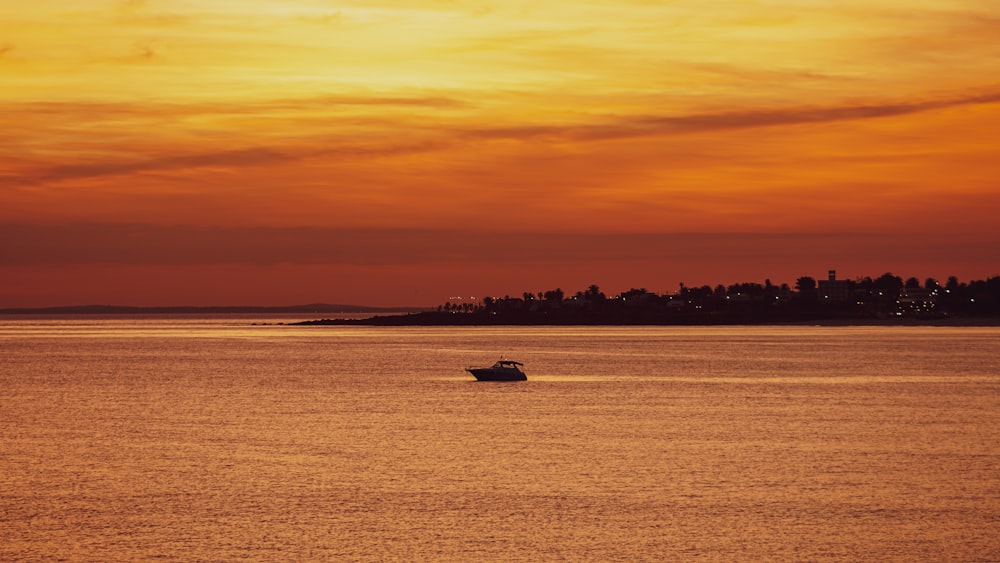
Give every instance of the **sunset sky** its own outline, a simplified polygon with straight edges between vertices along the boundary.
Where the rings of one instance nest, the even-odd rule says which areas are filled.
[[[1000,0],[515,1],[143,0],[0,0],[0,308],[102,303],[126,305],[278,305],[319,302],[391,306],[439,304],[451,296],[520,294],[562,287],[569,294],[596,283],[611,294],[637,286],[664,293],[692,285],[771,280],[792,285],[798,276],[824,277],[830,267],[846,278],[892,272],[903,277],[981,279],[1000,274]]]

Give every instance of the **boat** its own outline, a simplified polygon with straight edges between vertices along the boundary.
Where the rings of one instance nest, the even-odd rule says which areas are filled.
[[[500,359],[490,367],[478,368],[467,368],[466,370],[474,376],[479,381],[523,381],[528,379],[525,374],[520,368],[523,364],[516,361]]]

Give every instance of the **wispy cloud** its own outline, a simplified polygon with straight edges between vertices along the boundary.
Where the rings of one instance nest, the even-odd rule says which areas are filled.
[[[532,123],[495,127],[469,127],[464,119],[443,120],[433,128],[401,120],[384,124],[376,113],[318,119],[303,114],[303,130],[286,142],[250,135],[238,149],[197,151],[153,142],[146,150],[139,146],[130,147],[131,157],[116,156],[110,145],[104,156],[90,155],[87,159],[46,166],[42,160],[34,168],[22,165],[0,177],[0,183],[44,184],[49,182],[160,171],[191,170],[207,167],[249,168],[309,159],[372,158],[445,150],[473,141],[516,141],[526,143],[572,142],[579,143],[637,138],[828,123],[896,117],[957,107],[1000,103],[1000,91],[990,89],[957,96],[928,97],[922,100],[756,109],[727,112],[672,115],[629,115],[591,118],[583,122],[564,124]],[[296,100],[284,99],[248,105],[155,105],[148,107],[132,104],[21,104],[22,111],[53,114],[83,114],[109,121],[118,116],[189,116],[260,115],[280,109],[291,124],[301,112],[329,106],[385,106],[447,108],[464,106],[461,99],[446,97],[396,96],[349,96],[333,95]],[[317,122],[336,129],[338,122],[369,129],[355,141],[348,135],[331,135],[316,128]],[[231,137],[234,132],[223,129],[224,134]]]
[[[956,97],[950,97],[911,102],[898,102],[809,107],[792,107],[776,109],[755,109],[730,112],[681,115],[662,115],[628,116],[579,125],[555,126],[544,125],[478,129],[467,131],[468,136],[486,138],[524,138],[547,137],[583,140],[598,140],[684,133],[834,122],[899,116],[955,107],[1000,102],[1000,91],[991,91]]]
[[[299,97],[287,97],[239,102],[215,101],[208,102],[152,101],[97,101],[93,100],[12,102],[3,104],[5,111],[29,114],[35,113],[89,120],[102,117],[131,116],[148,116],[198,117],[233,114],[244,115],[280,110],[292,111],[341,106],[388,106],[432,108],[464,108],[472,105],[464,98],[430,94],[403,95],[399,93],[388,95],[372,93],[366,95],[345,93],[329,93]],[[137,44],[136,49],[140,56],[152,48]]]
[[[188,170],[213,167],[242,168],[261,167],[312,158],[351,159],[370,157],[382,157],[423,152],[438,149],[442,147],[429,141],[409,144],[380,144],[376,145],[344,144],[314,145],[303,147],[263,147],[189,154],[158,156],[142,159],[120,160],[105,158],[97,162],[61,165],[38,169],[19,174],[0,175],[0,186],[25,184],[34,185],[67,180],[134,174]]]
[[[108,161],[96,163],[62,165],[49,168],[29,178],[37,182],[55,181],[73,178],[84,178],[150,171],[158,171],[193,168],[208,166],[242,166],[266,164],[290,159],[288,155],[268,149],[258,148],[252,149],[214,152],[201,154],[166,156],[151,159],[132,161]]]

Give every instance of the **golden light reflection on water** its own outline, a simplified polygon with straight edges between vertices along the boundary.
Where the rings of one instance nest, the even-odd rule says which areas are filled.
[[[989,560],[1000,551],[1000,329],[931,330],[786,328],[664,329],[341,329],[248,326],[229,322],[158,324],[155,320],[131,326],[90,326],[73,335],[64,328],[0,327],[3,354],[0,559],[121,560],[125,559],[472,560]],[[474,383],[462,367],[516,354],[529,371],[528,383],[492,384]]]

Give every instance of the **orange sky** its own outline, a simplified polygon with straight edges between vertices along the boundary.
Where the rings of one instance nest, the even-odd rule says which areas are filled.
[[[661,293],[692,285],[819,277],[835,267],[843,278],[879,274],[981,280],[1000,271],[1000,0],[846,0],[524,2],[260,0],[0,1],[0,307],[103,303],[131,305],[272,305],[314,302],[433,306],[454,295],[515,294],[561,287],[570,294],[595,282],[611,294],[638,286]]]

